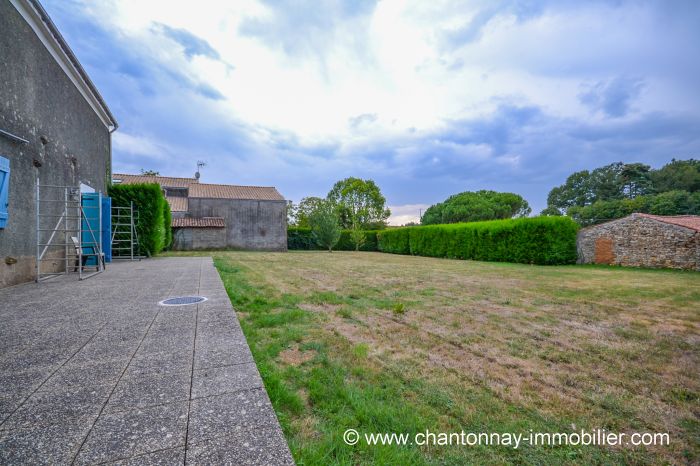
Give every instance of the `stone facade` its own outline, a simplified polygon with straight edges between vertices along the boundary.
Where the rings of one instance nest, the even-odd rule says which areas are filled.
[[[586,264],[594,263],[627,266],[675,268],[680,269],[700,270],[700,232],[696,228],[669,223],[662,217],[633,214],[627,217],[580,230],[577,240],[578,262]],[[668,217],[668,221],[673,221],[674,217]]]
[[[226,228],[206,227],[204,228],[194,227],[173,228],[173,244],[172,248],[175,250],[193,250],[216,249],[223,249],[227,247],[226,236]]]
[[[226,226],[224,229],[202,228],[189,228],[192,239],[192,249],[218,248],[223,247],[235,249],[281,251],[287,251],[287,218],[286,213],[287,201],[232,199],[190,198],[187,215],[194,218],[211,217],[223,217]],[[224,244],[220,246],[221,242],[221,234],[224,239]],[[223,233],[213,232],[221,229]],[[185,246],[181,249],[191,249]],[[205,240],[212,239],[210,243]],[[205,232],[199,230],[211,230]]]
[[[87,76],[36,0],[0,0],[0,129],[7,133],[0,135],[0,156],[9,159],[10,170],[7,224],[0,231],[0,288],[34,279],[37,236],[36,211],[36,184],[77,187],[83,184],[104,193],[111,173],[111,131],[117,126],[109,111]],[[53,228],[55,219],[41,226],[42,230]],[[55,213],[60,214],[64,206],[57,203]],[[59,267],[65,267],[64,262],[59,260]]]

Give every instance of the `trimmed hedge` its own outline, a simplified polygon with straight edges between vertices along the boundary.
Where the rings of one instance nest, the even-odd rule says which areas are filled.
[[[550,265],[574,263],[577,259],[576,240],[578,225],[568,217],[537,217],[441,225],[434,225],[382,230],[378,234],[378,250],[382,252],[437,257]]]
[[[320,250],[325,249],[318,245],[314,239],[310,228],[304,228],[290,227],[287,229],[288,245],[288,250]],[[351,239],[350,230],[342,230],[340,238],[333,250],[340,250],[355,251],[355,246]],[[365,242],[360,249],[362,251],[377,251],[377,235],[378,231],[371,231],[367,230],[365,233]]]
[[[167,247],[172,240],[170,209],[159,185],[154,183],[148,184],[125,184],[113,185],[108,188],[108,194],[112,199],[112,206],[129,206],[132,200],[134,204],[134,209],[138,211],[138,222],[136,226],[139,240],[139,254],[150,256],[157,254]]]

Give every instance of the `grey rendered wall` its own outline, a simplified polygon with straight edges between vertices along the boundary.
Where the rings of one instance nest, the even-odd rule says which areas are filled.
[[[240,249],[283,251],[287,251],[287,234],[286,201],[266,201],[219,199],[189,198],[189,215],[193,217],[223,217],[226,225],[226,242],[225,247]]]
[[[176,228],[173,232],[173,250],[223,249],[227,247],[226,228]]]
[[[601,263],[626,266],[657,267],[700,270],[700,233],[684,227],[667,224],[633,214],[632,216],[579,230],[577,239],[578,263]]]
[[[78,186],[82,182],[104,193],[111,166],[110,153],[110,136],[107,129],[25,21],[8,1],[0,1],[0,128],[27,139],[30,144],[20,144],[0,135],[0,155],[10,159],[9,219],[6,229],[0,229],[0,287],[33,280],[36,234],[35,201],[35,180],[38,175],[42,184]],[[34,167],[34,161],[41,163],[41,168]]]

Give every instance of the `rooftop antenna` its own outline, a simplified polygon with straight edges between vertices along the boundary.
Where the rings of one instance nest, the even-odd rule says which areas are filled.
[[[198,181],[200,178],[200,169],[205,166],[207,165],[206,162],[200,160],[200,161],[197,162],[197,170],[195,174],[195,177]]]

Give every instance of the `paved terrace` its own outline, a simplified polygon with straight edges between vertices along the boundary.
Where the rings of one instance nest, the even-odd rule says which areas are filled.
[[[79,283],[75,276],[61,277],[38,285],[31,284],[0,290],[0,464],[93,464],[115,462],[122,464],[294,464],[228,296],[210,258],[165,258],[109,265],[106,272]],[[160,299],[186,295],[203,295],[210,299],[202,304],[177,307],[158,306]]]

